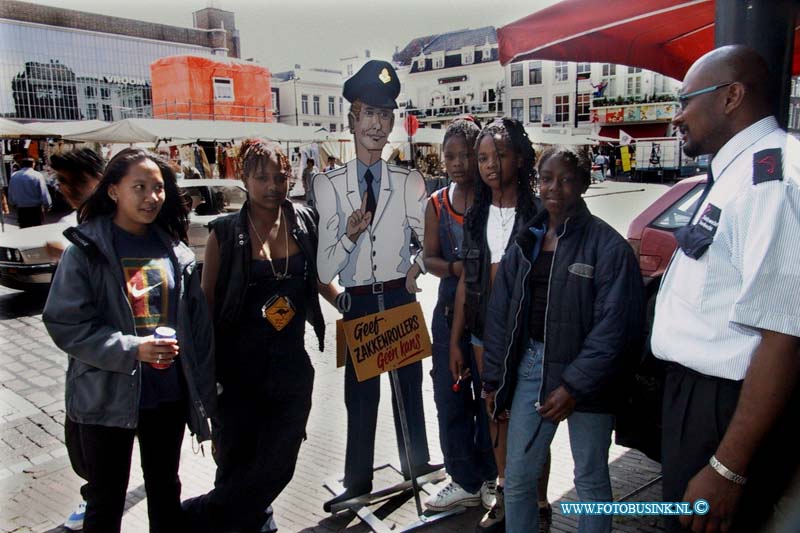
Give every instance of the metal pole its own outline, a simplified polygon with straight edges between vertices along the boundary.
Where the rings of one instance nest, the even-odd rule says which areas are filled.
[[[574,117],[574,128],[577,129],[578,125],[578,94],[579,86],[578,65],[576,62],[575,89],[575,94]]]
[[[799,9],[796,0],[772,0],[768,2],[761,0],[716,0],[715,9],[715,47],[733,44],[744,44],[756,50],[767,63],[770,71],[768,90],[773,106],[773,112],[782,128],[786,128],[788,124],[788,112],[790,101],[790,90],[794,44],[794,28]]]

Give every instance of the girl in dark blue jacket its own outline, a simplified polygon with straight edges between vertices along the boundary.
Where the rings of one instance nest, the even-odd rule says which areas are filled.
[[[581,196],[589,187],[591,164],[586,156],[567,149],[556,149],[541,155],[538,181],[543,210],[530,221],[507,250],[494,283],[484,330],[484,368],[482,376],[491,415],[510,408],[506,470],[506,532],[536,531],[538,522],[536,486],[559,422],[568,420],[578,499],[582,501],[613,501],[607,463],[617,394],[623,390],[619,383],[629,362],[638,352],[642,312],[641,274],[630,245],[615,230],[589,212]],[[579,532],[611,531],[611,516],[580,516]]]

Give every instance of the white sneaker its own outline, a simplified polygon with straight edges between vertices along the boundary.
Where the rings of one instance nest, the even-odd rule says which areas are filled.
[[[474,507],[478,506],[481,500],[480,492],[471,493],[467,491],[454,481],[451,481],[438,492],[427,499],[425,503],[426,507],[433,511],[444,511],[452,509],[460,505],[466,507]]]
[[[86,506],[86,502],[82,501],[78,506],[74,512],[68,517],[64,524],[64,528],[74,531],[78,531],[83,529],[83,525],[84,521]]]
[[[483,507],[487,510],[491,510],[495,503],[496,497],[496,487],[497,485],[496,480],[489,480],[484,482],[480,490],[481,502]]]

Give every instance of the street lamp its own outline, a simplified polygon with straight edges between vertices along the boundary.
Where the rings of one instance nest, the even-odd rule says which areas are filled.
[[[301,78],[297,77],[293,72],[292,76],[293,80],[294,95],[295,113],[295,125],[297,126],[299,125],[298,106],[297,97],[296,82]]]

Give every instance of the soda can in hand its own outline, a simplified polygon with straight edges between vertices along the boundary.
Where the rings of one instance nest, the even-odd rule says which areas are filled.
[[[175,329],[168,327],[157,327],[154,333],[154,339],[176,339],[176,333]],[[160,369],[166,369],[170,367],[175,359],[172,359],[164,363],[150,363],[153,368]]]

